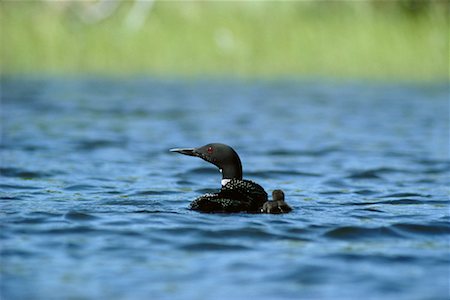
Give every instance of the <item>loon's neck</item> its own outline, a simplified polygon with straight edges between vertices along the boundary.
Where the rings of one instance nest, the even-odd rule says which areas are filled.
[[[233,179],[237,179],[242,180],[243,176],[242,167],[241,162],[238,156],[236,155],[229,161],[222,165],[220,170],[222,174],[222,178],[221,183],[224,187],[227,183]]]
[[[221,185],[224,186],[229,182],[232,180],[230,179],[222,179],[221,181]]]

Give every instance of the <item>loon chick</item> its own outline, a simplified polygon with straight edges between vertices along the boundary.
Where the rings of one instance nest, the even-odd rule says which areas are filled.
[[[263,206],[261,209],[261,212],[266,213],[270,213],[274,214],[285,213],[292,211],[292,209],[284,200],[284,192],[281,190],[274,190],[272,193],[272,201],[267,201]]]
[[[218,193],[211,193],[200,196],[191,203],[190,209],[205,212],[240,212],[259,213],[264,212],[271,213],[271,210],[262,210],[263,206],[268,200],[267,194],[261,186],[252,181],[243,179],[242,166],[239,156],[230,146],[219,143],[213,143],[197,148],[180,148],[170,149],[171,152],[176,152],[185,155],[199,157],[208,162],[213,164],[219,168],[222,174],[221,189]]]

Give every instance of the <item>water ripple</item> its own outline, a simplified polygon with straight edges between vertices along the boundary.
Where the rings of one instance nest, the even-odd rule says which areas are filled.
[[[196,252],[197,251],[201,252],[204,251],[220,251],[218,252],[227,251],[236,251],[249,250],[249,248],[245,246],[238,244],[212,243],[214,242],[198,242],[196,243],[188,243],[184,245],[179,246],[179,249]]]
[[[342,253],[340,254],[335,254],[326,256],[327,258],[340,259],[351,262],[360,262],[371,261],[377,263],[412,263],[418,259],[411,255],[370,255],[366,254],[346,253]]]
[[[384,204],[391,205],[411,205],[440,204],[444,205],[449,203],[448,200],[421,200],[405,198],[405,199],[386,200],[380,201],[367,201],[359,202],[341,203],[341,205],[376,205],[376,204],[380,205]]]
[[[394,194],[390,194],[386,195],[380,197],[383,198],[395,198],[412,197],[430,197],[430,195],[424,195],[416,193],[392,193]]]
[[[81,140],[77,142],[77,147],[79,150],[88,151],[104,148],[115,147],[117,147],[121,148],[126,147],[127,142],[124,140],[120,141],[112,140],[98,139],[94,139],[96,140]]]
[[[98,219],[98,217],[87,213],[74,211],[68,211],[64,216],[64,217],[66,220],[75,221],[90,221]]]
[[[54,172],[33,171],[20,168],[7,167],[4,167],[0,168],[0,175],[7,177],[28,178],[45,178],[61,174],[61,172],[57,172],[53,171]]]
[[[28,185],[24,185],[8,184],[0,184],[0,188],[4,189],[19,190],[33,190],[40,189],[40,187],[32,186]]]
[[[356,171],[347,176],[347,178],[354,179],[381,179],[381,178],[378,174],[378,170],[366,170],[364,171]]]
[[[413,224],[411,223],[400,223],[393,225],[393,228],[397,229],[401,232],[404,232],[429,236],[440,235],[445,235],[450,234],[450,225],[447,223],[442,223],[437,223],[434,225]]]
[[[271,150],[264,153],[270,155],[275,156],[306,156],[319,157],[327,155],[331,153],[339,151],[339,148],[335,147],[330,147],[328,148],[319,149],[311,150],[291,150],[281,149]]]
[[[144,191],[139,191],[130,195],[131,196],[138,196],[155,195],[168,195],[181,193],[180,191],[166,190],[167,191],[149,190],[142,190]]]
[[[87,184],[76,184],[74,185],[70,185],[64,188],[65,190],[70,191],[82,191],[96,189],[99,187],[93,185]]]
[[[321,174],[317,173],[307,172],[303,172],[291,170],[265,170],[261,171],[249,171],[245,173],[250,177],[268,178],[281,177],[318,177],[322,176]]]
[[[378,238],[403,238],[403,236],[396,231],[389,227],[378,227],[370,228],[351,226],[345,226],[341,227],[335,228],[328,231],[323,235],[326,237],[335,239],[352,240],[360,240]]]

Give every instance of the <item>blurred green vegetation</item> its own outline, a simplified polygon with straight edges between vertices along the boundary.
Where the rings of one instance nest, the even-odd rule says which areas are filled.
[[[254,77],[291,76],[319,76],[341,78],[428,80],[445,80],[448,76],[449,64],[448,1],[256,1],[228,2],[172,1],[149,3],[144,7],[132,1],[119,2],[107,17],[94,19],[91,14],[101,3],[94,1],[19,1],[2,1],[0,17],[1,33],[1,73],[6,74],[88,74],[117,75],[146,74],[160,76],[231,76]]]

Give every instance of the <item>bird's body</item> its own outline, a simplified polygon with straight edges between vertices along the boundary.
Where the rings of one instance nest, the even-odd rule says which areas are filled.
[[[268,201],[268,197],[266,192],[260,185],[248,180],[232,179],[222,187],[218,193],[213,193],[202,195],[193,201],[190,206],[191,209],[206,212],[244,212],[255,213],[259,212],[264,203]]]
[[[200,196],[191,203],[190,208],[198,211],[211,213],[216,212],[230,213],[235,212],[262,213],[273,213],[288,212],[292,209],[284,203],[290,210],[278,210],[273,208],[276,206],[275,201],[269,201],[267,194],[263,188],[258,184],[253,181],[242,179],[242,167],[240,159],[236,152],[230,147],[226,145],[218,143],[213,143],[197,148],[187,148],[171,149],[171,151],[186,155],[199,157],[217,166],[222,173],[222,185],[221,190],[217,193],[211,193]],[[284,193],[283,195],[283,203],[284,201]]]

